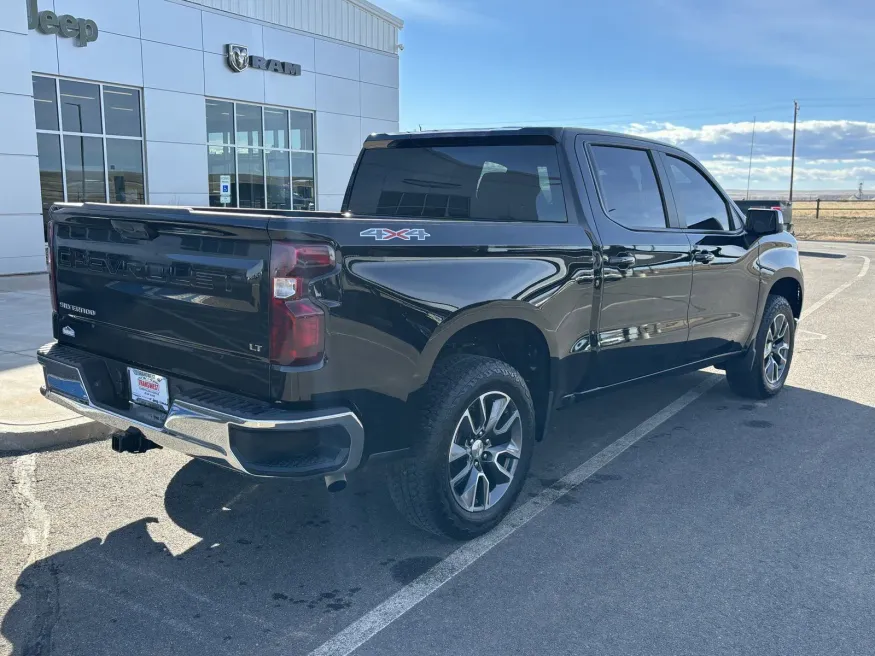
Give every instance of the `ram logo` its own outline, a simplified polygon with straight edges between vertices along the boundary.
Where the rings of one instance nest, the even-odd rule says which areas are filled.
[[[421,241],[427,239],[431,235],[424,230],[419,228],[415,229],[405,228],[398,230],[394,230],[386,228],[373,228],[362,231],[360,237],[372,237],[377,241],[387,241],[395,239],[400,239],[406,241],[413,239]]]

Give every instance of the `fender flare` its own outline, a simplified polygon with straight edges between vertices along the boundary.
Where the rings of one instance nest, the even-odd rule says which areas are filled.
[[[421,353],[419,377],[424,385],[443,347],[460,331],[470,326],[488,321],[507,319],[521,321],[532,325],[545,338],[551,362],[550,380],[553,381],[554,363],[559,356],[555,335],[549,328],[543,314],[528,302],[502,300],[462,309],[445,320],[435,329]]]
[[[800,270],[792,267],[784,267],[777,270],[762,268],[762,275],[760,281],[760,292],[753,329],[747,343],[747,351],[741,361],[746,363],[748,367],[753,367],[754,349],[754,342],[759,331],[768,297],[776,284],[782,280],[791,279],[797,282],[800,288],[801,299],[804,300],[804,284]]]
[[[771,291],[780,281],[788,278],[793,280],[799,285],[800,291],[800,307],[804,300],[805,293],[804,282],[801,271],[796,268],[789,266],[774,270],[764,267],[761,268],[761,292],[757,310],[756,325],[758,329],[764,311],[766,300]]]

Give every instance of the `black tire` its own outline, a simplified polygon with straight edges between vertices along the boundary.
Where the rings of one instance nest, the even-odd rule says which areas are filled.
[[[762,319],[753,347],[753,353],[739,360],[727,364],[726,372],[727,380],[732,391],[742,397],[754,399],[765,399],[775,396],[783,387],[791,366],[795,343],[795,330],[796,324],[790,304],[784,296],[770,295],[767,300]],[[782,315],[787,326],[786,340],[789,346],[786,356],[786,365],[776,381],[769,381],[766,371],[766,355],[765,350],[769,331],[779,315]]]
[[[435,534],[461,540],[471,539],[488,531],[500,522],[517,498],[529,469],[535,441],[535,415],[531,395],[521,375],[507,363],[491,358],[472,355],[454,355],[441,360],[436,365],[419,397],[417,408],[419,419],[415,445],[410,457],[390,465],[388,481],[390,494],[399,511],[414,525]],[[521,442],[520,454],[512,479],[500,499],[493,506],[473,512],[464,509],[455,496],[451,484],[449,456],[451,446],[466,411],[480,396],[493,391],[510,397],[519,413]],[[475,484],[474,499],[478,495]],[[483,469],[488,466],[484,459]]]

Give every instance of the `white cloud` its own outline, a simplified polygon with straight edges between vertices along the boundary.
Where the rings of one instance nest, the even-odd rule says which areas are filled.
[[[769,188],[789,186],[792,122],[770,121],[757,123],[753,159],[749,160],[753,122],[725,123],[690,127],[667,123],[638,123],[626,126],[624,131],[666,142],[688,151],[701,160],[726,188],[744,187],[747,183],[748,165],[752,163],[751,176],[752,187]],[[809,120],[797,124],[797,155],[795,176],[797,188],[855,188],[860,180],[875,183],[875,123],[843,120]]]

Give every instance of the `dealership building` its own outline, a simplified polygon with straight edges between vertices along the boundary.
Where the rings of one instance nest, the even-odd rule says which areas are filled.
[[[45,271],[44,214],[57,201],[333,210],[338,210],[363,139],[372,132],[397,131],[399,118],[399,35],[403,21],[365,0],[0,0],[0,52],[4,53],[4,70],[0,78],[0,113],[5,123],[0,149],[0,275]]]

